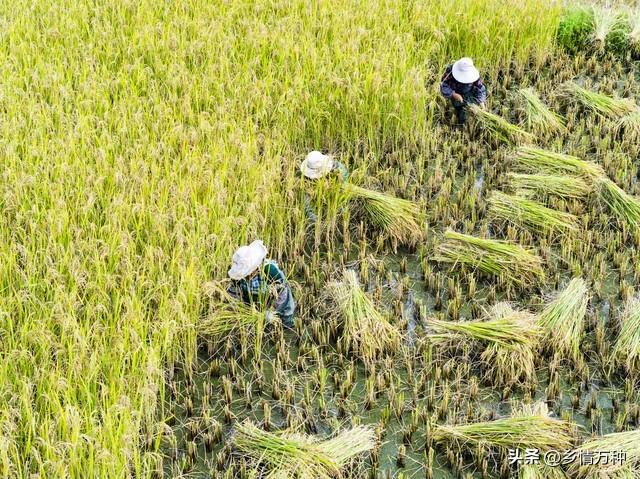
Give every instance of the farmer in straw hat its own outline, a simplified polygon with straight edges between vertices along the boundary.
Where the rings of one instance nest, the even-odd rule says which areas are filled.
[[[300,166],[301,171],[306,179],[313,180],[317,180],[330,174],[334,173],[338,173],[343,182],[347,181],[349,174],[348,170],[344,164],[336,160],[330,155],[323,154],[319,151],[312,151],[306,157]],[[310,194],[305,194],[305,211],[308,219],[314,224],[317,220],[317,215],[312,206]]]
[[[293,327],[293,321],[296,305],[290,286],[285,275],[275,261],[265,260],[268,251],[261,240],[256,240],[249,245],[238,248],[232,257],[232,265],[227,274],[233,281],[228,290],[232,296],[247,303],[256,303],[271,306],[266,315],[267,322],[271,322],[277,316],[282,320],[283,324],[289,328]]]
[[[458,125],[463,125],[466,121],[466,107],[470,104],[476,104],[484,108],[487,96],[486,88],[477,69],[470,58],[464,57],[455,62],[447,67],[441,79],[440,90],[443,96],[450,100],[455,110]]]

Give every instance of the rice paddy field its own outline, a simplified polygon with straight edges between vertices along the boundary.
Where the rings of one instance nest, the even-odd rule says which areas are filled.
[[[640,12],[630,6],[576,6],[539,0],[391,1],[160,1],[18,0],[0,5],[0,269],[0,477],[5,478],[567,478],[631,478],[640,475],[640,113],[636,102],[640,91]],[[263,311],[231,301],[225,293],[227,271],[235,248],[261,238],[289,278],[298,306],[293,330],[264,320]],[[471,108],[468,125],[458,129],[437,87],[444,67],[461,56],[472,56],[490,93],[486,110]],[[624,452],[625,464],[510,464],[510,450]],[[311,149],[331,153],[350,168],[349,183],[303,181],[298,164]],[[310,194],[319,219],[308,222],[303,204]]]

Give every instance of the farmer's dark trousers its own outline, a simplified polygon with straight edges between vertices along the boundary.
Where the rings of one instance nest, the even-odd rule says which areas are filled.
[[[454,108],[457,120],[457,125],[463,125],[466,123],[467,115],[467,111],[466,105],[464,101],[457,101],[452,98],[451,103]]]
[[[454,107],[458,125],[465,125],[467,118],[467,109],[469,104],[478,104],[478,99],[472,96],[467,98],[460,102],[456,101],[452,98],[450,100],[453,107]]]

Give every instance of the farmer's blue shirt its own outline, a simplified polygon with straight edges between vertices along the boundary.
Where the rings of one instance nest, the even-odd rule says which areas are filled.
[[[445,98],[450,99],[453,93],[455,92],[463,96],[466,103],[484,103],[487,98],[487,91],[481,77],[473,83],[467,84],[459,82],[453,77],[452,71],[453,63],[452,65],[447,66],[441,80],[440,91]]]
[[[311,223],[315,223],[317,220],[317,214],[312,205],[311,199],[309,195],[305,193],[304,202],[304,207],[307,218]],[[346,166],[341,162],[335,161],[331,172],[338,172],[340,175],[343,182],[345,184],[349,177],[349,172]]]
[[[244,278],[232,283],[228,290],[231,295],[249,304],[253,303],[264,304],[270,300],[269,295],[271,286],[275,285],[277,288],[277,296],[273,305],[276,313],[286,326],[293,326],[293,321],[296,305],[290,286],[285,275],[275,261],[265,261],[262,266],[257,275],[249,279]]]

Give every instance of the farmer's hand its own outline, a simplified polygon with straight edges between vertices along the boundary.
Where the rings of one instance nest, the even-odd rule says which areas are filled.
[[[457,102],[463,102],[463,96],[455,92],[453,93],[452,94],[452,99]]]
[[[479,104],[480,108],[484,110],[486,109],[486,104],[487,103],[483,102]]]
[[[277,317],[274,311],[270,310],[266,312],[265,316],[265,320],[266,324],[269,324],[275,321],[276,317]]]

